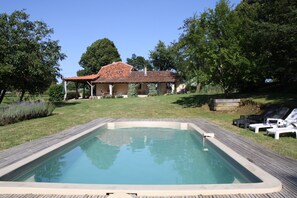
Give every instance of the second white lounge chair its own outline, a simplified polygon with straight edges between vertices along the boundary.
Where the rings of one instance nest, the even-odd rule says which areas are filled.
[[[272,135],[270,134],[274,135],[275,140],[276,139],[279,139],[279,135],[285,133],[295,133],[297,139],[297,123],[295,123],[297,122],[289,124],[287,127],[276,127],[268,129],[267,130],[267,135]]]
[[[294,108],[291,113],[283,120],[283,119],[272,118],[268,118],[265,123],[250,124],[249,127],[252,130],[256,133],[258,133],[260,129],[267,129],[275,127],[280,127],[280,126],[284,127],[288,125],[293,122],[296,122],[297,120],[297,108]]]

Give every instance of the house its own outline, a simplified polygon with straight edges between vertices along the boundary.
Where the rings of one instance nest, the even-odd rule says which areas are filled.
[[[147,71],[146,67],[143,71],[135,71],[131,65],[121,62],[116,62],[102,67],[97,74],[65,78],[64,79],[65,99],[67,95],[67,82],[71,81],[79,83],[87,83],[91,88],[91,97],[96,96],[99,98],[106,95],[116,96],[120,95],[126,97],[128,94],[128,84],[138,84],[137,91],[138,95],[148,95],[148,83],[154,83],[156,87],[158,94],[174,93],[176,85],[177,79],[176,74],[172,72],[168,71]]]

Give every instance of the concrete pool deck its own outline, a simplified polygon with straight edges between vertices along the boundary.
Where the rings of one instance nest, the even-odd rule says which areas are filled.
[[[220,195],[204,196],[200,195],[188,197],[262,197],[297,197],[297,161],[280,156],[260,146],[245,138],[222,129],[214,125],[203,119],[149,119],[151,120],[146,119],[145,121],[172,121],[193,123],[199,126],[201,129],[215,133],[215,137],[227,146],[244,157],[280,180],[283,184],[283,188],[280,192],[267,194],[251,195],[247,194],[227,195]],[[50,146],[75,135],[82,131],[98,125],[98,123],[129,121],[132,119],[97,119],[86,124],[74,127],[54,135],[45,137],[4,151],[0,152],[0,168],[4,167],[33,154]],[[63,197],[67,197],[69,196],[55,195],[34,195],[34,197],[43,197],[48,198]],[[33,197],[33,195],[0,195],[0,197]],[[89,196],[92,197],[108,197],[106,196]],[[82,196],[72,196],[75,197],[84,197]],[[134,120],[140,121],[140,119],[136,119]]]

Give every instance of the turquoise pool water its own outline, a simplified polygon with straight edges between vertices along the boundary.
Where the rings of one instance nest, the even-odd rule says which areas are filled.
[[[203,142],[201,135],[194,131],[158,128],[127,128],[123,129],[100,129],[78,141],[69,145],[65,149],[42,160],[30,165],[30,169],[21,172],[21,174],[15,175],[10,179],[16,181],[41,182],[68,183],[93,184],[153,184],[157,185],[168,184],[215,184],[244,183],[257,182],[253,176],[249,175],[244,175],[240,169],[236,169],[237,164],[224,158],[215,148]]]

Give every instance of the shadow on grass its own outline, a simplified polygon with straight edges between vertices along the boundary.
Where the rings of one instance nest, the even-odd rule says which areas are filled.
[[[223,94],[206,95],[202,95],[196,94],[198,95],[186,95],[178,100],[174,102],[173,103],[173,104],[177,104],[183,106],[185,108],[191,108],[200,107],[206,104],[210,104],[209,103],[211,99],[220,98],[225,98],[227,97]]]
[[[265,93],[261,94],[231,94],[227,95],[223,94],[202,94],[190,95],[186,95],[173,103],[173,104],[177,104],[182,106],[185,108],[191,108],[200,107],[204,105],[209,104],[212,99],[245,99],[249,100],[251,98],[260,99],[262,98],[271,101],[271,102],[264,104],[260,104],[261,108],[265,108],[264,109],[268,106],[273,105],[282,106],[286,106],[290,108],[297,108],[297,95],[295,94],[272,93],[271,93]]]
[[[81,102],[54,102],[54,105],[57,107],[74,106],[73,105],[81,104]]]
[[[281,106],[286,106],[290,108],[296,108],[297,106],[297,95],[295,94],[283,93],[279,93],[275,92],[277,93],[270,93],[252,94],[234,94],[234,98],[235,97],[243,99],[252,98],[250,97],[257,99],[265,99],[276,105]]]

